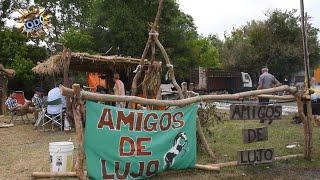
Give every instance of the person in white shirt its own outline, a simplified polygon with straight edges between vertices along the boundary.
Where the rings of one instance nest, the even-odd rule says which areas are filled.
[[[58,114],[66,108],[66,101],[64,95],[63,97],[60,91],[59,87],[56,87],[52,89],[48,92],[47,102],[50,102],[58,99],[61,98],[62,103],[59,105],[48,105],[47,108],[47,113],[50,114]]]

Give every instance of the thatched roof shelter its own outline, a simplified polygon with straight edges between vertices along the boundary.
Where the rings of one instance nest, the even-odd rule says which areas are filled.
[[[140,63],[140,59],[130,58],[132,57],[111,56],[93,55],[86,53],[81,53],[71,52],[70,64],[69,69],[73,71],[91,72],[95,72],[104,73],[108,69],[116,69],[114,70],[120,69],[131,70]],[[63,65],[66,58],[62,58],[63,54],[62,53],[57,55],[52,56],[43,62],[36,65],[32,70],[33,72],[39,74],[44,75],[63,74]]]
[[[140,62],[140,59],[131,58],[131,57],[112,56],[92,55],[87,53],[83,53],[71,52],[71,50],[65,47],[60,54],[54,55],[49,58],[43,62],[36,64],[38,65],[31,69],[34,73],[39,74],[45,76],[51,76],[62,75],[63,79],[63,85],[69,87],[71,85],[69,77],[69,72],[72,71],[85,72],[85,73],[89,72],[105,74],[107,79],[109,88],[112,88],[112,81],[113,73],[116,72],[120,73],[125,76],[127,81],[132,81],[130,75],[132,72]],[[67,100],[67,112],[72,112],[71,107],[70,101]],[[68,117],[72,120],[72,114],[68,113]]]

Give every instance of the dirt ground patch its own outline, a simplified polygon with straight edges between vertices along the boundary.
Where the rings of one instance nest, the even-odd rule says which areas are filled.
[[[1,144],[0,149],[0,179],[31,179],[31,173],[35,171],[50,171],[49,158],[49,142],[60,141],[65,141],[72,140],[75,144],[75,133],[53,132],[42,132],[36,129],[30,124],[20,125],[15,125],[14,127],[6,128],[0,128],[0,140]]]

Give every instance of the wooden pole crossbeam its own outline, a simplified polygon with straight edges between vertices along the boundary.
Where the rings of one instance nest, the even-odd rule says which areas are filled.
[[[78,177],[76,172],[33,172],[31,175],[32,177],[37,178],[60,178],[58,177],[62,178],[73,177]]]
[[[261,94],[263,95],[258,95],[259,98],[265,98],[277,100],[287,100],[285,101],[294,100],[297,98],[295,96],[291,95],[277,96],[279,95],[273,95]]]
[[[233,161],[229,162],[222,163],[212,164],[207,165],[209,166],[218,167],[220,168],[232,166],[237,166],[238,164],[238,162],[236,161]],[[292,154],[294,155],[290,155],[275,157],[274,160],[278,161],[291,159],[294,158],[304,157],[304,155],[302,154]]]
[[[179,106],[181,107],[190,104],[203,101],[226,100],[237,100],[246,97],[252,96],[256,96],[261,94],[265,94],[277,92],[285,91],[289,92],[293,94],[296,92],[296,88],[291,88],[286,85],[268,89],[257,90],[233,94],[217,95],[205,95],[193,97],[185,99],[175,100],[163,100],[147,99],[139,97],[133,96],[123,96],[107,94],[99,94],[85,91],[81,91],[80,94],[81,98],[87,100],[99,101],[108,102],[130,102],[142,104],[146,105],[165,106]],[[61,91],[64,96],[74,96],[74,90],[65,87],[61,85],[60,88]],[[270,96],[273,97],[278,97],[276,96]]]

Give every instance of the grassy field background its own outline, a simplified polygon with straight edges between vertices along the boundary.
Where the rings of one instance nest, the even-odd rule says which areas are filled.
[[[258,123],[258,121],[232,121],[228,120],[223,123],[213,125],[213,135],[205,134],[210,145],[217,155],[217,162],[234,161],[238,150],[265,148],[274,148],[275,156],[280,156],[292,154],[303,153],[303,126],[290,123],[292,117],[288,116],[280,120],[274,121],[271,125]],[[31,173],[35,171],[50,171],[49,160],[48,143],[55,141],[65,141],[72,140],[75,144],[76,138],[75,133],[53,132],[42,132],[36,129],[30,124],[25,125],[17,125],[11,128],[0,128],[0,179],[31,179]],[[153,177],[153,179],[320,179],[320,156],[319,127],[314,127],[313,145],[314,145],[312,161],[307,161],[302,158],[287,160],[289,161],[279,161],[268,164],[257,165],[253,166],[242,166],[222,168],[220,173],[196,170],[193,169],[180,171],[171,171],[164,174]],[[269,140],[267,141],[248,144],[243,144],[242,139],[242,128],[251,128],[262,127],[264,126],[268,127]],[[213,162],[207,155],[202,147],[199,145],[197,155],[198,163],[204,164]],[[289,144],[297,144],[297,148],[289,149],[285,148]],[[1,117],[0,121],[6,121],[9,117]]]

